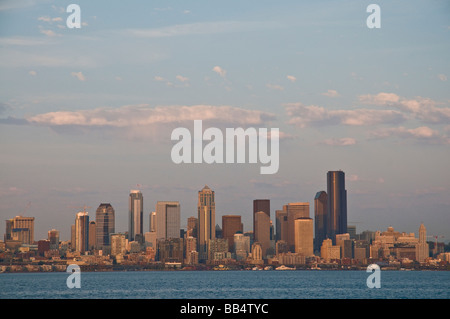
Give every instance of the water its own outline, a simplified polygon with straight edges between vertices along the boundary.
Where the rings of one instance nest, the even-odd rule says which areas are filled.
[[[216,299],[450,299],[450,272],[444,271],[381,271],[381,288],[369,289],[365,283],[370,274],[363,271],[323,271],[153,271],[131,272],[81,272],[81,288],[68,289],[66,282],[69,274],[64,272],[38,273],[0,273],[0,299],[42,299],[56,298],[61,299],[85,298],[96,299]]]

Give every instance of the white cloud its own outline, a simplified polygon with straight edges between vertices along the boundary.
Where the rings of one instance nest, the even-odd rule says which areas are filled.
[[[359,97],[359,101],[360,101],[367,104],[382,105],[386,105],[386,104],[398,102],[401,98],[399,96],[393,93],[386,93],[382,92],[375,95],[368,94],[366,95],[360,95]]]
[[[29,117],[25,120],[30,124],[51,127],[59,132],[65,129],[80,129],[84,132],[91,129],[97,130],[103,128],[111,131],[118,130],[124,133],[124,137],[135,138],[154,136],[164,134],[170,129],[183,125],[190,126],[194,120],[203,120],[206,125],[212,125],[218,127],[229,125],[245,127],[251,126],[265,125],[276,118],[274,114],[257,110],[251,110],[228,106],[199,105],[189,106],[165,106],[151,107],[147,105],[130,105],[117,108],[100,108],[89,110],[67,111],[59,111],[40,114]],[[289,137],[280,132],[280,139]]]
[[[38,21],[51,22],[51,18],[47,16],[42,16],[38,18]]]
[[[222,77],[225,77],[227,72],[226,70],[219,66],[215,66],[212,70],[214,72],[218,74]]]
[[[283,26],[269,21],[260,21],[262,22],[255,21],[251,22],[233,21],[217,21],[215,22],[203,22],[187,24],[182,24],[150,29],[128,29],[124,31],[127,36],[137,37],[154,38],[196,35],[201,35],[236,32],[240,32],[260,30]]]
[[[86,79],[84,75],[83,75],[81,71],[79,72],[72,72],[71,75],[75,77],[80,81],[86,81]]]
[[[182,75],[178,75],[177,74],[176,79],[182,82],[185,82],[189,81],[189,78],[181,76]]]
[[[275,90],[283,91],[285,89],[281,86],[276,84],[270,84],[270,83],[265,86],[270,89]]]
[[[445,74],[439,74],[438,77],[441,81],[447,81],[448,78],[447,77]]]
[[[334,146],[342,146],[355,145],[356,143],[356,139],[352,138],[333,138],[329,139],[326,139],[323,143],[327,145]]]
[[[335,90],[333,90],[329,89],[331,90],[326,91],[328,92],[322,93],[322,95],[330,97],[336,97],[340,96],[338,92]]]
[[[48,30],[41,28],[40,29],[40,33],[41,33],[49,37],[54,37],[61,36],[61,34],[56,33],[52,30]]]
[[[440,103],[428,98],[417,97],[413,99],[409,99],[403,98],[393,93],[380,93],[376,95],[362,95],[358,98],[362,103],[389,107],[393,107],[404,112],[404,114],[428,123],[448,123],[450,120],[450,107],[437,107]]]
[[[285,106],[287,114],[290,118],[288,123],[301,127],[305,127],[311,125],[341,125],[358,126],[382,124],[387,124],[398,123],[404,120],[404,116],[401,112],[393,110],[353,109],[355,110],[329,110],[322,107],[313,105],[305,106],[300,103],[292,103]]]
[[[29,73],[30,75],[35,76],[37,75],[37,72],[33,70],[30,70]]]
[[[440,134],[438,131],[425,126],[409,129],[402,126],[402,127],[380,129],[370,132],[371,136],[377,138],[399,137],[401,138],[412,139],[416,141],[426,141],[427,143],[442,144],[450,144],[450,138],[445,135]]]
[[[287,79],[292,82],[295,82],[297,80],[295,76],[291,75],[287,75]]]

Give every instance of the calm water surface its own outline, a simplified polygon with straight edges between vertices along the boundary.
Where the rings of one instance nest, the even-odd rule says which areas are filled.
[[[36,299],[65,298],[126,299],[130,298],[137,299],[143,298],[160,299],[314,299],[318,298],[337,299],[394,299],[450,299],[450,272],[442,271],[381,271],[381,288],[368,289],[366,285],[366,280],[370,274],[363,271],[323,271],[154,271],[132,272],[81,272],[81,288],[69,289],[65,283],[70,273],[0,273],[0,299],[19,298]]]

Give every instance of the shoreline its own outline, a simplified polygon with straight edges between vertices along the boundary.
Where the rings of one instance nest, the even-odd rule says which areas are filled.
[[[189,271],[198,272],[206,271],[210,272],[243,271],[274,271],[278,272],[291,271],[310,271],[314,272],[329,271],[362,271],[367,272],[367,266],[349,267],[332,267],[316,268],[298,267],[292,266],[292,268],[284,269],[266,269],[238,268],[218,269],[213,267],[197,268],[188,267],[176,269],[172,268],[157,268],[125,266],[126,267],[106,266],[97,267],[87,266],[80,266],[80,272],[146,272],[150,271],[157,272],[185,272]],[[66,273],[67,265],[58,265],[61,266],[53,270],[53,268],[45,270],[41,269],[30,269],[25,266],[12,265],[16,267],[12,269],[1,270],[0,274],[29,273]],[[415,268],[393,267],[385,266],[380,268],[381,271],[412,271],[416,272],[431,271],[450,271],[450,265],[445,267],[429,267]]]

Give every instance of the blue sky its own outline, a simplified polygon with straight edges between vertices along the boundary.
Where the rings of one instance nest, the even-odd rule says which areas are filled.
[[[116,231],[126,231],[128,193],[138,185],[143,193],[146,219],[158,200],[180,200],[183,226],[189,216],[196,216],[197,193],[206,184],[216,191],[218,225],[223,214],[241,214],[246,230],[251,230],[252,199],[271,198],[272,214],[288,202],[310,202],[312,217],[314,193],[326,189],[326,171],[342,169],[346,174],[349,224],[356,222],[357,230],[385,230],[389,225],[400,231],[418,233],[419,223],[424,222],[429,234],[450,236],[450,172],[448,166],[450,139],[450,6],[447,1],[377,1],[381,9],[381,29],[369,29],[366,24],[368,1],[281,1],[152,1],[144,4],[139,1],[77,1],[81,9],[81,29],[68,29],[66,7],[74,1],[24,1],[0,1],[0,177],[0,229],[4,231],[4,220],[22,213],[36,217],[36,239],[45,238],[48,229],[59,228],[63,239],[68,239],[77,208],[87,204],[92,218],[100,202],[110,202],[116,210]],[[280,169],[276,175],[259,175],[259,164],[174,165],[170,158],[170,132],[177,127],[192,127],[194,119],[205,119],[204,127],[275,127],[280,129]]]

